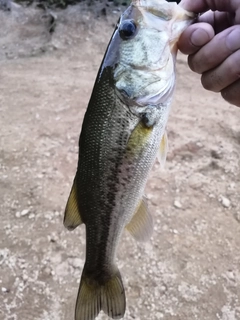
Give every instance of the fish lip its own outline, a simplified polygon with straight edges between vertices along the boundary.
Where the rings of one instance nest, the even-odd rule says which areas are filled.
[[[174,8],[178,7],[181,11],[182,9],[182,13],[186,13],[184,14],[189,17],[189,19],[196,17],[197,14],[193,12],[188,11],[185,9],[180,5],[175,2],[170,2],[166,4],[166,1],[160,0],[150,0],[152,1],[146,0],[132,0],[132,4],[131,5],[138,8],[143,8],[143,9],[152,13],[154,13],[153,14],[161,11],[162,13],[165,11],[163,10],[162,12],[161,3],[165,5],[164,6],[163,8],[165,9],[166,5],[170,10],[174,10]],[[151,2],[151,3],[149,6],[148,3]],[[163,17],[164,15],[164,14],[161,16]],[[157,7],[157,11],[156,9]]]
[[[143,23],[149,22],[149,14],[154,17],[158,19],[159,22],[152,25],[152,28],[162,31],[162,23],[167,23],[172,30],[172,25],[177,21],[184,21],[183,26],[179,29],[181,29],[180,33],[188,26],[192,24],[196,19],[198,15],[192,12],[187,11],[176,3],[163,1],[159,0],[132,0],[132,6],[136,8],[140,11],[141,15],[143,18]],[[169,39],[169,43],[170,45],[178,40],[179,32],[177,32],[175,37]],[[180,13],[176,15],[175,14],[176,9]],[[147,4],[150,2],[150,5]]]

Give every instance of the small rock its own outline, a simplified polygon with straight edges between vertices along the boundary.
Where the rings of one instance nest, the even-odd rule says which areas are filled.
[[[43,270],[44,274],[48,275],[48,276],[52,274],[52,272],[51,268],[47,266],[47,268],[46,266]]]
[[[235,277],[234,272],[229,270],[227,273],[227,276],[229,280],[235,281]]]
[[[17,217],[15,218],[19,218],[21,216],[20,212],[16,212],[15,216]]]
[[[219,199],[220,202],[222,203],[223,207],[228,208],[230,207],[231,203],[229,199],[223,196],[220,196]]]
[[[157,311],[156,316],[157,319],[164,318],[164,314],[160,312],[158,312]]]
[[[23,274],[22,278],[25,282],[29,279],[28,278],[27,274]]]
[[[159,287],[159,291],[162,293],[163,293],[167,291],[167,287],[164,285],[163,285]]]
[[[223,156],[220,150],[211,150],[211,157],[215,159],[222,159],[223,157]]]
[[[182,208],[182,204],[179,202],[181,201],[175,200],[173,206],[174,204],[174,207],[178,209]]]
[[[229,184],[228,189],[231,190],[235,190],[236,184],[233,182]]]
[[[210,192],[209,197],[210,198],[215,198],[214,194],[211,194]]]
[[[2,286],[1,291],[4,293],[10,292],[9,291],[7,288],[3,287]]]
[[[52,234],[47,236],[49,242],[55,243],[58,242],[59,239],[57,234],[54,232]]]
[[[168,226],[166,225],[165,224],[162,228],[163,231],[167,231],[168,230]]]
[[[73,259],[69,259],[69,264],[74,268],[82,268],[83,264],[83,261],[79,258],[71,258]]]
[[[52,220],[53,219],[53,215],[52,212],[49,212],[45,214],[44,217],[49,220]]]
[[[28,214],[29,213],[29,209],[24,209],[20,214],[20,216],[24,216]]]

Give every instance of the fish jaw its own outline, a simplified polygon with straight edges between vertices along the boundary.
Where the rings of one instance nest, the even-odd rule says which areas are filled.
[[[177,41],[184,29],[192,23],[196,16],[194,13],[187,11],[175,3],[170,3],[164,0],[133,0],[132,3],[135,7],[136,6],[141,13],[143,17],[144,23],[154,28],[156,28],[160,31],[165,30],[168,32],[169,40],[170,43]]]
[[[143,18],[143,22],[147,25],[158,30],[167,32],[169,40],[168,41],[172,54],[175,58],[177,53],[177,48],[176,44],[181,34],[194,20],[196,16],[194,13],[187,11],[175,3],[170,3],[164,0],[133,0],[132,2],[138,9],[141,13]]]
[[[169,3],[166,1],[146,0],[134,1],[127,13],[123,14],[120,20],[118,28],[121,29],[121,27],[126,21],[133,20],[136,26],[136,33],[132,39],[119,42],[119,60],[114,71],[114,76],[116,83],[116,88],[120,97],[131,100],[128,104],[135,104],[144,105],[165,103],[172,97],[175,81],[175,63],[177,51],[177,42],[182,32],[194,20],[194,14],[187,12],[175,3]]]

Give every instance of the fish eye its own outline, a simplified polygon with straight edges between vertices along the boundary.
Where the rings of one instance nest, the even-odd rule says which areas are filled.
[[[132,38],[135,34],[137,28],[135,22],[132,20],[125,20],[119,27],[119,31],[120,37],[124,40],[126,40]]]

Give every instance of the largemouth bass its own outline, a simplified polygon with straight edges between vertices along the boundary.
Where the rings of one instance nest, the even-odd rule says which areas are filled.
[[[160,149],[160,160],[163,164],[166,158],[167,138],[164,134],[175,84],[175,73],[176,43],[181,33],[193,20],[193,14],[187,12],[173,3],[169,3],[163,0],[140,0],[133,2],[122,15],[113,34],[99,70],[83,123],[79,141],[79,155],[78,166],[72,189],[65,209],[64,225],[71,230],[84,223],[86,227],[86,258],[77,299],[75,313],[75,320],[93,320],[101,310],[114,319],[124,317],[126,301],[122,279],[115,261],[116,251],[125,226],[137,240],[143,241],[150,237],[153,229],[153,222],[144,199],[143,194],[148,175]]]

